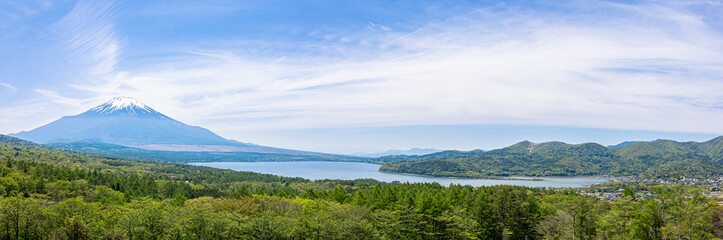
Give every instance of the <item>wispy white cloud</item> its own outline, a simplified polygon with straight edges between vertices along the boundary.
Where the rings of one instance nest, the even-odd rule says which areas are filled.
[[[28,16],[35,15],[48,10],[53,6],[53,0],[23,1],[8,0],[3,3],[18,10],[24,14]]]
[[[378,30],[389,31],[392,30],[388,27],[380,24],[376,24],[376,23],[370,21],[368,24],[367,28],[370,30],[374,31]]]
[[[36,126],[58,116],[77,113],[77,108],[87,106],[87,102],[93,101],[94,93],[77,91],[66,84],[83,84],[106,83],[118,77],[121,73],[117,68],[123,41],[119,38],[115,23],[117,11],[116,2],[108,0],[81,0],[72,2],[62,1],[39,0],[37,1],[10,1],[0,2],[0,22],[0,28],[7,28],[0,40],[8,48],[3,48],[3,60],[8,61],[2,74],[3,82],[0,87],[10,89],[14,93],[1,96],[0,112],[5,116],[10,116],[9,124],[3,124],[1,131],[7,133],[26,129],[29,121]],[[64,15],[59,15],[66,9],[71,9]],[[46,107],[38,107],[44,103]]]
[[[118,38],[113,20],[116,14],[115,2],[111,0],[80,0],[75,5],[73,9],[53,26],[55,33],[67,48],[71,61],[75,63],[80,72],[79,77],[84,78],[80,80],[103,80],[116,73],[116,67],[121,49],[122,41]]]
[[[17,89],[18,88],[10,84],[6,83],[4,83],[0,82],[0,86],[2,86],[12,91],[16,91]]]
[[[46,115],[40,118],[39,118],[36,111],[52,112],[58,109],[51,106],[44,100],[32,99],[30,100],[23,100],[19,101],[14,104],[6,104],[0,105],[0,112],[6,117],[0,118],[0,133],[5,134],[18,132],[22,130],[29,130],[37,127],[40,125],[49,123],[54,120],[56,120],[61,116],[56,116]]]
[[[211,15],[226,14],[243,10],[251,9],[256,3],[245,1],[167,1],[154,1],[143,8],[139,10],[139,14],[148,15],[164,16],[173,15],[196,16],[204,16]],[[174,7],[168,7],[170,3]]]
[[[693,16],[665,6],[654,6],[655,12],[643,17],[631,17],[652,9],[615,5],[610,8],[631,11],[621,19],[610,19],[591,26],[562,20],[551,22],[547,18],[510,11],[479,11],[445,23],[432,25],[401,37],[392,42],[394,51],[378,53],[380,57],[373,59],[336,59],[312,58],[313,64],[300,59],[283,64],[230,54],[198,54],[195,65],[149,72],[137,72],[126,78],[101,86],[76,86],[86,90],[103,89],[102,94],[112,95],[130,90],[139,95],[162,102],[165,107],[200,122],[205,118],[220,118],[218,122],[242,122],[245,128],[298,128],[328,126],[487,123],[513,122],[524,124],[556,124],[619,128],[672,128],[683,131],[702,131],[694,126],[712,126],[704,120],[721,114],[701,106],[715,106],[723,87],[715,77],[721,75],[718,69],[721,51],[709,51],[721,40]],[[694,34],[683,38],[670,32],[671,23]],[[699,123],[686,126],[685,120],[675,116],[697,117]],[[632,20],[648,20],[652,22],[637,25]],[[651,72],[648,68],[662,69],[667,72]],[[610,71],[630,67],[633,71]],[[698,104],[677,100],[690,99]],[[668,17],[661,20],[656,12]],[[690,84],[691,80],[703,84]],[[649,124],[653,119],[659,124]]]
[[[77,99],[68,97],[64,97],[60,95],[56,92],[51,90],[43,89],[35,89],[34,91],[41,94],[46,98],[55,103],[63,104],[68,105],[75,107],[79,107],[82,101]]]
[[[376,35],[352,34],[346,38],[374,45],[343,43],[313,50],[313,54],[287,55],[283,58],[243,54],[232,48],[190,49],[191,54],[140,69],[114,70],[119,44],[110,28],[84,26],[69,19],[67,25],[94,30],[96,37],[78,37],[74,46],[89,59],[94,59],[106,77],[102,82],[73,84],[73,88],[94,93],[98,99],[121,95],[133,96],[176,118],[224,132],[267,129],[295,129],[329,127],[443,124],[495,124],[555,125],[605,128],[723,133],[721,104],[723,100],[723,67],[723,36],[697,13],[673,3],[612,4],[605,2],[576,2],[568,5],[573,11],[563,15],[502,5],[473,11],[445,21],[430,24],[413,32],[380,31]],[[109,15],[77,10],[99,18]],[[366,28],[382,28],[370,21]],[[345,36],[329,37],[340,40]]]

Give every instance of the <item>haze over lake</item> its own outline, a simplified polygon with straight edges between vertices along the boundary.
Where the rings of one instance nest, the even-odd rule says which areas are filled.
[[[213,162],[189,163],[192,165],[203,166],[240,171],[247,171],[270,174],[289,177],[300,177],[313,180],[326,179],[331,179],[350,180],[364,178],[369,178],[390,183],[394,181],[415,183],[420,182],[437,182],[444,186],[451,184],[458,184],[474,186],[511,185],[534,187],[582,187],[586,185],[606,182],[606,179],[585,177],[551,177],[537,178],[545,181],[505,180],[479,179],[444,178],[440,177],[430,177],[396,174],[380,172],[378,170],[381,165],[365,163],[349,162],[298,161],[300,162]]]

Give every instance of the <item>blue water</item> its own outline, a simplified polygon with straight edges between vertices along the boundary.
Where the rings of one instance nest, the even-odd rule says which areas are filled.
[[[192,165],[203,166],[240,171],[247,171],[271,174],[289,177],[300,177],[313,180],[324,179],[331,179],[350,180],[364,178],[369,178],[387,182],[392,182],[394,181],[416,183],[421,182],[437,182],[445,186],[452,184],[456,184],[476,186],[509,185],[513,185],[533,187],[582,187],[586,185],[606,182],[606,179],[585,177],[553,177],[537,178],[545,181],[507,180],[473,179],[448,178],[440,177],[428,177],[387,173],[379,172],[378,169],[381,165],[365,163],[347,162],[300,161],[298,162],[213,162],[189,163]]]

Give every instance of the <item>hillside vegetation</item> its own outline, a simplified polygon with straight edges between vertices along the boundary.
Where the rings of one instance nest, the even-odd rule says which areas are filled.
[[[51,146],[94,155],[145,161],[152,161],[176,163],[209,162],[248,162],[263,161],[267,162],[286,161],[342,161],[369,162],[369,158],[333,155],[329,154],[315,154],[311,153],[301,154],[277,153],[241,152],[188,152],[168,151],[148,150],[112,144],[86,141],[77,141],[79,142],[61,143],[53,143],[47,145]]]
[[[375,159],[385,163],[379,171],[416,174],[433,176],[476,177],[480,178],[518,175],[531,176],[585,176],[600,175],[633,176],[645,178],[679,179],[685,177],[705,177],[723,175],[723,136],[702,143],[692,142],[677,142],[669,140],[661,140],[650,142],[636,142],[626,146],[609,148],[595,143],[567,144],[560,142],[548,142],[536,144],[526,141],[504,148],[485,152],[478,150],[468,152],[448,151],[420,156],[391,156]],[[403,159],[404,161],[387,161]]]
[[[435,184],[387,184],[365,179],[348,181],[323,180],[319,181],[167,163],[134,161],[92,155],[39,145],[0,135],[0,239],[594,239],[598,238],[623,239],[643,239],[678,238],[709,239],[723,235],[718,230],[723,212],[696,189],[679,186],[661,186],[647,189],[656,194],[638,199],[632,194],[616,202],[602,201],[566,190],[545,190],[513,186],[474,187],[454,185],[446,187]]]

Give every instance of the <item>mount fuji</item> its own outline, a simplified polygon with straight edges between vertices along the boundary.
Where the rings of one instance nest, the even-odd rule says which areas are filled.
[[[265,154],[265,153],[318,156],[326,154],[275,148],[240,142],[223,138],[207,129],[201,127],[188,125],[167,116],[157,111],[137,100],[129,97],[117,97],[107,102],[78,115],[66,116],[48,124],[29,131],[25,131],[9,135],[22,139],[44,144],[91,142],[118,145],[149,150],[163,151],[202,152],[240,152]]]
[[[75,141],[90,141],[115,144],[128,146],[163,145],[238,145],[239,143],[225,139],[206,129],[199,127],[187,125],[158,112],[135,99],[127,97],[118,97],[78,115],[65,117],[30,131],[17,133],[12,136],[39,143],[51,143]]]

